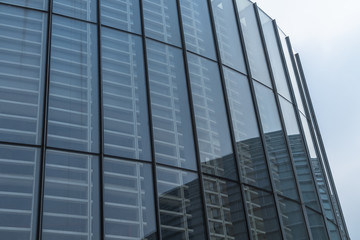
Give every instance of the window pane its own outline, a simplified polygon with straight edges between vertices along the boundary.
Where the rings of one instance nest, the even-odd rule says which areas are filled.
[[[32,148],[10,146],[4,145],[0,145],[0,235],[2,239],[36,239],[36,230],[38,198],[38,189],[39,163],[40,153],[38,149]]]
[[[182,20],[183,22],[183,27],[185,38],[187,50],[192,51],[201,55],[214,59],[216,58],[210,19],[209,16],[209,10],[206,1],[180,0]]]
[[[53,0],[53,12],[56,13],[84,20],[95,22],[97,13],[96,10],[97,0]]]
[[[260,116],[265,136],[266,146],[269,158],[273,178],[276,189],[278,193],[297,200],[298,196],[292,166],[281,125],[279,115],[274,96],[273,91],[262,85],[256,82],[254,82],[256,96],[259,108]]]
[[[210,237],[212,240],[225,239],[247,239],[247,227],[246,227],[244,211],[242,204],[242,197],[240,191],[240,186],[232,182],[204,175],[203,177],[207,214],[210,231]]]
[[[146,36],[174,45],[181,46],[178,18],[177,10],[176,1],[172,0],[143,0],[143,10],[144,18],[145,32]]]
[[[93,156],[81,154],[68,153],[55,151],[47,151],[46,157],[45,176],[44,202],[43,213],[43,225],[42,234],[44,239],[89,240],[95,240],[100,238],[99,233],[99,179],[98,158]]]
[[[139,0],[130,0],[132,1],[124,0],[101,0],[101,24],[128,31],[141,34],[140,18],[139,5]]]
[[[105,153],[122,157],[151,160],[150,144],[148,124],[148,116],[146,92],[146,87],[143,62],[143,52],[141,38],[111,29],[102,28],[102,70],[103,92],[104,137]]]
[[[27,7],[39,9],[43,10],[47,10],[48,6],[48,0],[30,0],[32,1],[26,0],[1,0],[1,2],[7,3],[15,5]]]
[[[187,91],[182,54],[181,50],[162,44],[152,41],[147,41],[147,48],[148,66],[150,86],[152,115],[155,151],[156,161],[162,163],[179,167],[192,169],[196,169],[195,153],[194,146]]]
[[[280,240],[282,239],[279,226],[279,223],[273,198],[271,194],[246,186],[244,188],[245,192],[246,202],[248,211],[248,215],[251,231],[252,239],[266,240],[267,239],[276,240]]]
[[[333,240],[339,240],[341,239],[339,233],[337,226],[330,221],[328,219],[327,221],[330,234],[330,239]]]
[[[98,109],[98,78],[96,40],[96,26],[86,23],[61,17],[55,16],[53,18],[51,60],[50,86],[49,109],[48,138],[48,146],[85,151],[98,151],[98,124],[99,120]]]
[[[108,158],[104,159],[104,194],[105,234],[105,239],[152,239],[156,238],[155,210],[152,182],[151,166],[147,164],[131,162]]]
[[[0,140],[4,141],[34,144],[39,144],[41,140],[43,100],[43,84],[45,60],[46,34],[46,15],[39,12],[1,5],[0,8],[0,105]]]
[[[224,75],[226,84],[228,100],[230,108],[236,143],[237,152],[240,162],[239,166],[243,182],[263,188],[270,189],[270,185],[267,167],[262,144],[259,133],[256,116],[255,117],[254,107],[247,78],[243,75],[224,67]]]
[[[324,221],[321,215],[307,208],[306,207],[306,211],[309,222],[310,227],[312,236],[313,240],[314,239],[328,240],[329,239],[327,235],[324,223]]]
[[[162,237],[163,240],[184,239],[193,239],[191,240],[205,239],[202,207],[200,190],[197,175],[193,173],[161,167],[157,167],[157,178],[158,195],[160,207],[160,217]]]
[[[239,36],[238,27],[236,21],[234,9],[233,2],[228,0],[213,0],[211,1],[215,24],[221,57],[223,63],[244,73],[246,73],[246,70],[243,56],[243,52]]]

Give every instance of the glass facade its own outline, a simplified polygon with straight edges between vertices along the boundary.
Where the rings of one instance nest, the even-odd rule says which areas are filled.
[[[0,239],[47,240],[147,239],[186,240],[264,240],[349,239],[317,126],[299,62],[295,60],[289,40],[272,19],[254,4],[246,0],[32,0],[0,0]]]

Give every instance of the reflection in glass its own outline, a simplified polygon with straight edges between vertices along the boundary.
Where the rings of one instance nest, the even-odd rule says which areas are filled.
[[[85,151],[98,151],[98,124],[99,120],[98,109],[98,78],[96,42],[96,26],[91,24],[56,16],[53,17],[50,80],[49,112],[48,129],[48,146]]]
[[[227,120],[225,106],[220,77],[217,64],[205,59],[192,54],[188,54],[188,61],[192,95],[194,107],[196,125],[198,140],[202,170],[203,172],[220,176],[236,179],[236,168],[231,143],[230,135]]]
[[[46,157],[45,174],[44,200],[43,215],[43,222],[42,235],[44,239],[58,239],[81,240],[95,240],[100,239],[99,232],[99,168],[98,158],[93,156],[55,151],[47,151]]]
[[[176,1],[172,0],[143,0],[143,6],[144,22],[145,32],[146,36],[174,45],[181,46],[179,26],[178,19]]]
[[[108,158],[104,159],[104,195],[105,239],[156,239],[156,233],[154,205],[154,200],[152,184],[151,166],[143,163],[131,162]]]
[[[223,64],[227,65],[246,74],[246,71],[241,43],[239,36],[238,27],[237,27],[234,9],[233,2],[228,0],[212,0],[211,2],[214,19],[217,35],[221,57]]]
[[[157,167],[157,178],[158,195],[160,207],[160,219],[162,239],[167,240],[179,239],[184,240],[192,240],[205,239],[204,231],[205,231],[204,227],[201,197],[198,179],[196,174],[175,169],[171,169],[162,167]]]
[[[336,225],[331,222],[332,221],[327,220],[327,223],[330,235],[330,239],[333,240],[339,240],[341,239],[339,233],[339,231]]]
[[[268,193],[246,186],[244,188],[249,221],[251,231],[252,239],[265,240],[269,239],[274,240],[280,240],[282,239],[280,231],[279,224],[277,217],[276,209],[272,195]]]
[[[266,149],[268,153],[271,169],[273,179],[277,192],[293,199],[298,200],[298,196],[296,188],[296,185],[291,162],[286,145],[285,139],[281,125],[279,115],[274,96],[273,91],[262,85],[254,81],[254,85],[263,129],[265,135]]]
[[[124,0],[105,0],[107,1],[101,0],[101,24],[102,24],[123,30],[140,34],[141,33],[140,20],[139,0],[130,0],[132,1]]]
[[[313,240],[314,239],[323,240],[327,240],[329,239],[326,232],[324,221],[321,215],[313,211],[308,208],[306,208],[307,217],[309,221],[310,228]]]
[[[248,82],[247,77],[225,67],[223,67],[226,84],[228,100],[230,108],[236,143],[237,152],[240,162],[239,166],[243,182],[252,185],[270,190],[270,185],[267,167],[261,140],[259,134],[259,132],[252,99]]]
[[[196,169],[195,153],[189,107],[182,54],[181,50],[162,44],[152,41],[147,41],[147,51],[151,101],[155,153],[156,161],[162,163],[179,167],[192,169]]]
[[[0,145],[0,233],[1,239],[30,239],[35,240],[36,236],[37,208],[38,204],[37,200],[38,190],[39,162],[40,154],[38,149],[33,148],[9,146],[7,145]]]
[[[45,60],[44,56],[46,44],[46,15],[39,12],[1,5],[0,12],[0,113],[0,141],[19,142],[33,144],[39,144],[41,139],[43,100],[43,83]]]
[[[102,28],[102,70],[103,92],[104,137],[104,151],[107,154],[130,158],[151,160],[148,123],[148,117],[143,60],[143,56],[141,38],[132,35],[106,28]]]
[[[210,239],[214,240],[223,239],[229,240],[232,239],[247,239],[247,230],[245,220],[244,210],[242,204],[242,197],[240,191],[240,186],[234,183],[205,175],[203,175],[204,186],[206,207],[207,211],[208,223],[210,230]]]
[[[186,45],[187,50],[192,51],[201,55],[214,59],[216,58],[213,37],[209,15],[209,10],[207,5],[207,1],[181,0],[180,1],[182,20],[183,27]]]
[[[96,10],[97,4],[97,0],[53,0],[53,12],[56,13],[71,17],[94,22],[96,21],[97,9]]]
[[[15,5],[27,7],[34,8],[42,10],[47,10],[48,6],[48,0],[30,0],[32,1],[26,0],[1,0],[1,2],[7,3]],[[3,5],[2,7],[4,7]]]

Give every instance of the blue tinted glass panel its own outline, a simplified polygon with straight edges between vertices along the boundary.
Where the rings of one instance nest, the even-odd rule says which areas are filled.
[[[216,58],[212,32],[210,19],[209,16],[209,10],[207,5],[207,1],[180,0],[181,9],[182,21],[184,31],[186,46],[187,50],[192,51],[201,55],[214,59]]]
[[[104,163],[104,203],[105,225],[105,239],[155,239],[156,233],[155,209],[152,182],[151,166],[148,164],[118,160],[117,159],[105,158]]]
[[[331,222],[332,221],[327,220],[328,226],[330,237],[331,240],[338,240],[342,239],[340,237],[339,231],[336,225]]]
[[[43,100],[43,84],[45,60],[46,34],[46,15],[39,12],[1,5],[0,8],[0,140],[4,141],[34,144],[39,144],[41,139]]]
[[[140,37],[135,36],[118,31],[106,28],[102,28],[102,74],[104,130],[104,146],[106,154],[138,159],[151,160],[148,117],[145,79],[143,61],[143,51]]]
[[[192,240],[205,239],[203,217],[200,188],[199,187],[199,182],[196,174],[175,169],[171,169],[162,167],[157,167],[157,180],[158,196],[160,207],[160,224],[162,236],[162,239],[166,240],[181,239],[187,239]]]
[[[312,238],[315,239],[327,240],[329,239],[327,235],[323,218],[320,214],[307,208],[306,209],[307,217],[309,222]]]
[[[97,0],[53,0],[53,12],[56,13],[84,20],[95,22],[97,13],[96,10],[97,4]]]
[[[101,23],[105,25],[124,30],[141,34],[140,18],[139,0],[108,0],[104,1],[101,1]]]
[[[258,129],[257,120],[255,115],[254,108],[247,77],[228,68],[224,67],[224,75],[226,83],[227,93],[231,114],[236,143],[237,153],[240,163],[238,164],[243,182],[263,188],[270,189],[270,185],[266,161],[264,156],[264,152]]]
[[[27,7],[39,9],[43,10],[47,10],[48,6],[48,0],[1,0],[1,2],[7,3],[15,5]]]
[[[44,200],[43,213],[42,235],[44,239],[95,240],[100,239],[99,232],[99,176],[98,161],[97,157],[81,154],[68,153],[55,151],[48,151],[46,155]]]
[[[172,44],[179,46],[181,45],[180,36],[178,17],[176,1],[172,0],[143,0],[143,9],[145,32],[146,36],[162,41],[167,43]]]
[[[49,113],[48,132],[48,146],[87,151],[98,152],[98,125],[99,121],[98,108],[98,78],[96,40],[96,26],[91,24],[56,16],[53,19],[52,38],[50,80]]]
[[[189,107],[186,81],[183,62],[182,51],[172,47],[152,41],[147,41],[147,47],[148,67],[150,86],[151,101],[154,141],[155,153],[156,161],[165,164],[192,169],[196,169],[195,153]]]
[[[37,208],[38,204],[37,200],[38,192],[39,168],[39,163],[40,153],[38,149],[32,148],[10,146],[4,145],[0,145],[0,233],[1,239],[30,239],[35,240],[36,236]]]
[[[229,130],[226,114],[224,99],[220,77],[217,64],[213,62],[192,54],[188,54],[188,62],[191,85],[192,96],[194,108],[196,124],[200,155],[202,170],[203,172],[220,176],[236,179],[236,169]]]

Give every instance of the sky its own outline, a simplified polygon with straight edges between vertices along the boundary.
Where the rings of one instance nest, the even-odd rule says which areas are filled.
[[[360,239],[359,217],[360,213],[360,81],[359,73],[360,69],[360,1],[350,0],[337,1],[333,0],[319,0],[315,1],[305,0],[257,0],[257,4],[271,17],[276,19],[278,25],[290,38],[293,47],[300,56],[317,118],[337,189],[348,230],[352,240]]]

